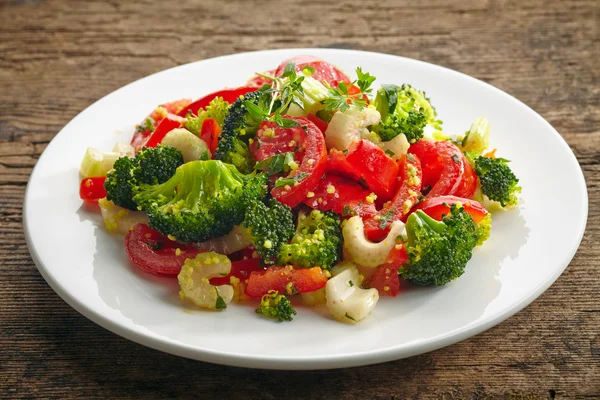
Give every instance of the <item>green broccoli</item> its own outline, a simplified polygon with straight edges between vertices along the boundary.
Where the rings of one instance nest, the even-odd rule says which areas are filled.
[[[231,231],[234,225],[240,224],[244,217],[248,204],[266,195],[266,177],[262,175],[243,175],[233,166],[214,160],[188,162],[178,168],[173,177],[164,183],[156,185],[140,185],[133,200],[148,214],[150,227],[165,235],[169,235],[183,242],[201,242],[211,238],[221,236]]]
[[[342,246],[343,244],[342,233],[340,225],[341,221],[339,215],[333,212],[322,212],[318,210],[313,210],[307,215],[301,211],[298,216],[298,225],[296,231],[290,243],[282,246],[277,259],[277,264],[282,265],[291,265],[308,268],[318,266],[324,269],[330,269],[341,257]]]
[[[188,113],[187,117],[187,121],[185,124],[185,128],[196,135],[200,134],[204,121],[209,118],[215,119],[219,126],[223,126],[226,117],[229,109],[229,103],[225,101],[221,97],[217,97],[210,102],[203,111],[201,108],[196,116]]]
[[[488,220],[481,229],[465,211],[463,207],[452,205],[450,214],[445,216],[442,221],[436,221],[420,210],[410,215],[406,223],[407,239],[405,244],[408,255],[409,262],[398,272],[403,278],[420,285],[443,285],[461,276],[472,255],[472,250],[483,238]]]
[[[479,156],[474,161],[474,167],[481,185],[481,192],[491,200],[499,202],[502,207],[515,207],[518,203],[518,195],[521,191],[521,187],[518,184],[519,180],[512,171],[508,165],[508,160],[501,158],[494,158]]]
[[[134,193],[134,189],[141,184],[157,184],[165,182],[172,177],[178,167],[183,164],[183,158],[181,152],[170,146],[159,145],[155,148],[150,148],[144,147],[136,154],[135,158],[126,157],[121,157],[114,162],[113,170],[109,171],[105,183],[105,189],[107,193],[107,199],[122,207],[132,210],[137,210],[137,204],[133,199]]]
[[[377,125],[373,127],[373,131],[378,134],[383,141],[387,141],[391,140],[400,134],[404,134],[410,143],[414,143],[423,137],[423,130],[428,123],[436,129],[441,129],[441,121],[437,119],[437,112],[423,92],[418,90],[407,84],[400,86],[387,84],[382,86],[378,91],[374,103],[375,107],[381,113],[381,122]]]
[[[256,200],[249,202],[242,225],[247,231],[248,237],[256,249],[258,255],[263,259],[266,264],[273,264],[282,246],[293,236],[294,232],[293,214],[289,207],[272,198],[266,206],[261,200]]]
[[[261,305],[256,309],[256,313],[261,314],[269,318],[275,319],[280,322],[293,320],[293,315],[297,314],[290,302],[284,295],[279,295],[277,290],[271,290],[261,298]]]
[[[234,165],[243,173],[250,173],[254,165],[254,161],[249,149],[249,140],[254,137],[259,126],[262,121],[254,118],[248,110],[244,103],[249,101],[257,105],[262,102],[267,101],[269,94],[262,91],[257,91],[246,94],[235,101],[231,106],[227,115],[224,120],[223,127],[215,154],[215,159]]]

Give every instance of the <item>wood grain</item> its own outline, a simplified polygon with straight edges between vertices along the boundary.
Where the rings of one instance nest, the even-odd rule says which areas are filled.
[[[320,399],[483,398],[600,398],[600,63],[600,4],[596,1],[440,1],[415,2],[342,0],[334,2],[281,0],[276,2],[213,1],[161,2],[157,1],[0,1],[0,398],[286,398]],[[100,328],[70,308],[47,285],[34,266],[25,245],[21,219],[23,195],[31,169],[49,141],[70,119],[97,99],[127,83],[168,67],[215,56],[268,48],[315,47],[371,50],[421,59],[464,72],[488,82],[524,101],[550,122],[571,146],[585,173],[590,199],[588,226],[580,248],[567,270],[550,289],[526,309],[489,331],[445,349],[404,360],[361,368],[308,372],[279,372],[231,368],[182,359],[134,344]]]

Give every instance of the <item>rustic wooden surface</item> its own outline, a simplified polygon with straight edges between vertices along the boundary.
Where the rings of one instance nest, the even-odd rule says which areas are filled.
[[[597,1],[452,1],[408,2],[349,0],[330,1],[224,2],[211,1],[181,2],[175,7],[162,2],[0,0],[0,397],[131,398],[195,397],[212,398],[367,398],[392,399],[420,397],[449,398],[591,398],[600,396],[600,6]],[[573,149],[585,173],[590,197],[589,224],[580,248],[567,270],[549,290],[523,311],[491,330],[454,346],[412,358],[368,367],[316,372],[276,372],[225,367],[182,359],[137,345],[100,328],[70,308],[47,285],[34,266],[26,249],[21,219],[23,196],[30,171],[49,140],[75,115],[97,99],[127,83],[160,70],[204,58],[258,49],[313,46],[371,50],[422,59],[467,73],[499,87],[533,107],[559,131]],[[569,210],[556,210],[564,216]]]

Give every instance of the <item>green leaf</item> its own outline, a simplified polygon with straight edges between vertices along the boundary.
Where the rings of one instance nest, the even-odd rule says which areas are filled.
[[[285,178],[281,178],[277,180],[276,179],[275,186],[277,188],[282,187],[287,185],[294,186],[296,182],[300,182],[310,175],[309,174],[304,172],[302,172],[298,174],[291,177]]]
[[[292,152],[285,152],[287,153],[277,154],[257,163],[255,166],[255,169],[267,172],[270,175],[289,171],[289,163],[294,161],[294,156]]]
[[[394,216],[395,210],[394,206],[391,209],[381,215],[379,226],[379,228],[383,230],[384,229],[392,222]]]
[[[388,112],[393,114],[395,110],[397,105],[398,99],[398,90],[400,90],[400,87],[396,85],[392,84],[382,84],[381,87],[384,91],[386,95],[388,102]]]
[[[217,290],[217,298],[215,306],[217,310],[227,309],[227,305],[224,300],[219,294]]]
[[[356,73],[358,78],[357,85],[360,89],[361,90],[361,94],[369,93],[373,90],[370,88],[372,84],[376,79],[377,78],[371,75],[371,74],[367,72],[363,72],[361,67],[357,67],[359,68],[356,68]]]
[[[390,157],[396,156],[395,155],[395,154],[392,150],[386,149],[385,152],[385,154],[389,156]]]
[[[256,120],[254,121],[259,121],[263,120],[266,115],[265,111],[262,109],[257,105],[249,101],[244,101],[244,105],[248,111],[252,119]]]
[[[296,127],[300,125],[297,121],[287,118],[280,118],[282,117],[275,119],[275,123],[279,126],[283,128],[291,128]]]
[[[285,67],[283,72],[282,77],[292,77],[292,75],[295,79],[296,71],[295,73],[296,66],[295,62],[289,62]]]
[[[346,312],[345,317],[351,320],[356,322],[356,319],[352,317],[347,313]]]

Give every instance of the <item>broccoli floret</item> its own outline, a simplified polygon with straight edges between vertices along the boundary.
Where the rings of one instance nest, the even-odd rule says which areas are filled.
[[[173,177],[164,183],[157,185],[141,185],[133,199],[148,214],[150,227],[165,235],[169,235],[183,242],[201,242],[211,238],[221,236],[231,231],[233,226],[241,223],[249,203],[266,195],[265,178],[261,175],[243,175],[233,166],[214,160],[188,162],[178,168]]]
[[[243,226],[247,231],[248,237],[256,249],[258,256],[262,258],[266,264],[272,264],[279,253],[281,246],[285,244],[293,236],[294,232],[293,214],[289,207],[272,198],[266,206],[261,200],[256,200],[249,202],[245,215]]]
[[[343,243],[341,227],[340,228],[341,220],[339,215],[333,212],[322,212],[318,210],[313,210],[307,215],[301,211],[298,216],[298,225],[296,231],[290,243],[282,246],[277,259],[277,264],[282,265],[291,265],[309,268],[318,266],[324,269],[330,269],[340,259]]]
[[[478,236],[479,238],[477,245],[478,246],[482,245],[489,237],[491,232],[491,228],[492,218],[490,213],[488,213],[481,221],[477,223]]]
[[[230,107],[229,112],[225,118],[222,131],[219,137],[219,142],[215,154],[215,159],[234,165],[243,173],[250,173],[254,165],[254,161],[249,150],[249,139],[254,137],[261,121],[253,118],[243,103],[249,101],[257,105],[268,97],[267,93],[261,91],[257,91],[246,94],[235,101]]]
[[[437,119],[437,112],[423,92],[418,90],[407,84],[400,86],[394,85],[382,85],[382,88],[378,90],[374,105],[381,115],[381,123],[373,127],[373,131],[377,133],[383,141],[387,141],[391,140],[400,134],[404,134],[410,143],[414,143],[423,137],[423,131],[427,123],[436,129],[441,129],[441,121]]]
[[[482,232],[469,214],[465,212],[463,208],[453,204],[449,215],[445,216],[442,221],[436,221],[420,210],[410,215],[406,223],[407,237],[406,245],[409,261],[399,272],[402,277],[416,284],[423,285],[443,285],[463,275],[467,262],[471,259],[473,249],[481,239]]]
[[[132,210],[137,210],[137,205],[133,198],[135,188],[142,184],[157,184],[165,182],[175,174],[176,169],[184,162],[181,152],[170,146],[159,145],[155,148],[150,148],[144,147],[138,152],[134,158],[126,157],[121,157],[114,162],[113,170],[109,171],[105,183],[105,189],[107,193],[107,199],[122,207]]]
[[[293,316],[297,314],[290,302],[284,295],[279,295],[277,291],[271,290],[262,297],[260,306],[256,309],[256,313],[261,314],[269,318],[275,319],[280,322],[293,320]]]
[[[188,114],[185,128],[194,134],[199,135],[203,124],[206,119],[211,118],[215,119],[219,126],[223,126],[227,114],[230,106],[228,102],[224,101],[222,97],[217,97],[210,102],[203,111],[201,108],[196,116]]]
[[[491,200],[499,202],[502,207],[515,207],[518,203],[518,195],[521,191],[521,187],[518,184],[519,180],[512,171],[508,165],[508,160],[501,158],[494,158],[479,156],[474,161],[475,170],[481,184],[481,192]]]

